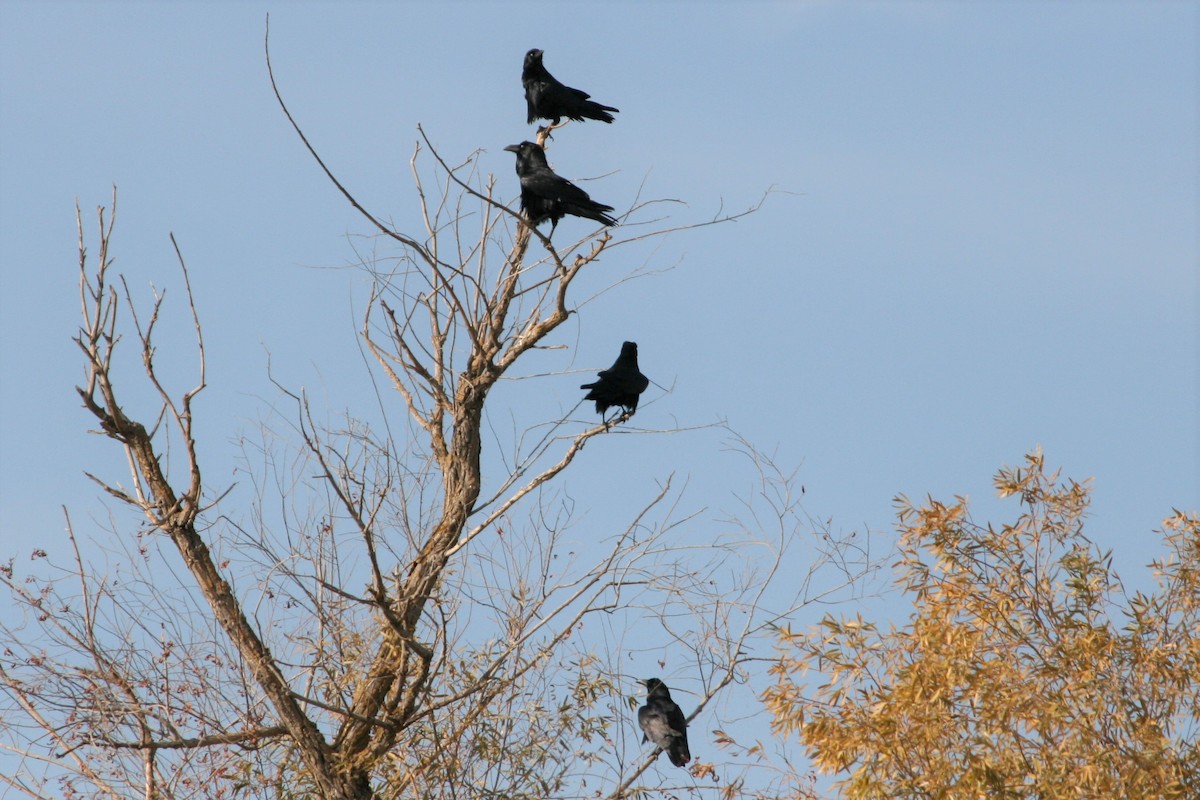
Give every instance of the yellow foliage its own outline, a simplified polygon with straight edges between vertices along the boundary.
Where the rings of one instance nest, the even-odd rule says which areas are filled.
[[[972,523],[965,498],[948,505],[931,499],[921,507],[899,497],[899,586],[912,597],[915,612],[907,626],[881,633],[871,621],[828,618],[806,636],[791,631],[781,642],[774,684],[764,695],[778,732],[797,735],[821,771],[841,775],[840,793],[854,800],[909,798],[979,799],[1200,798],[1200,763],[1196,738],[1200,728],[1200,516],[1176,512],[1162,523],[1168,556],[1152,564],[1161,585],[1155,594],[1126,596],[1106,554],[1099,553],[1082,532],[1090,488],[1046,472],[1042,454],[1030,453],[1022,468],[1000,470],[994,482],[1001,497],[1018,497],[1022,509],[1016,521],[997,528]],[[814,688],[802,682],[807,672],[821,680]]]

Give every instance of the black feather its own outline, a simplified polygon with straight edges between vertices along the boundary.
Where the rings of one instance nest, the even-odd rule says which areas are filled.
[[[584,400],[595,400],[597,412],[603,415],[609,407],[619,406],[631,414],[636,411],[640,396],[650,384],[648,378],[639,371],[638,364],[636,343],[627,341],[623,343],[620,355],[611,367],[598,373],[599,379],[591,384],[582,385],[580,389],[590,389]]]
[[[548,164],[543,148],[536,143],[525,141],[515,145],[508,145],[505,150],[516,153],[516,170],[521,186],[521,207],[532,226],[549,218],[552,222],[551,237],[559,220],[567,214],[594,220],[607,225],[615,225],[617,221],[606,213],[614,209],[610,206],[593,201],[586,192],[552,171]]]
[[[524,59],[522,78],[527,104],[527,122],[531,124],[538,118],[546,119],[557,125],[563,116],[579,122],[586,118],[611,123],[615,119],[609,112],[618,112],[618,109],[589,100],[590,95],[580,90],[566,86],[553,77],[543,65],[543,51],[535,48],[527,52]]]
[[[638,709],[638,722],[644,734],[643,742],[650,741],[667,753],[672,765],[683,768],[691,759],[686,730],[686,719],[681,709],[671,698],[668,687],[657,677],[641,681],[648,689],[646,705]]]

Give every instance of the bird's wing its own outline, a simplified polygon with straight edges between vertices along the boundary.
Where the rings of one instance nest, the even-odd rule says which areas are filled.
[[[552,171],[544,169],[539,169],[521,177],[521,186],[542,197],[564,203],[580,203],[587,204],[592,202],[586,192]]]
[[[551,87],[553,92],[552,99],[561,102],[566,102],[576,104],[585,101],[590,98],[590,94],[578,89],[567,86],[559,82],[555,81],[555,85]]]
[[[602,373],[614,386],[626,392],[639,394],[645,390],[649,384],[648,378],[635,368],[622,365],[616,365]]]
[[[670,708],[666,709],[666,722],[675,734],[686,739],[686,719],[680,707],[676,704],[672,703]]]
[[[660,748],[667,749],[676,735],[671,729],[665,716],[660,708],[652,706],[639,709],[639,722],[644,734],[644,740],[649,740]]]

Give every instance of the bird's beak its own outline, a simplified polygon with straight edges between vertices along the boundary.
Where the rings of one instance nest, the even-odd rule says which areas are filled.
[[[520,151],[520,145],[513,145],[505,146],[504,150],[516,153]]]

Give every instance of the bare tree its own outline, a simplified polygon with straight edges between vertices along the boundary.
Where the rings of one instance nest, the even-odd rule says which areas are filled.
[[[484,457],[488,402],[500,382],[578,309],[570,291],[577,277],[614,249],[673,229],[616,238],[603,231],[566,246],[555,245],[496,197],[493,179],[480,177],[474,157],[452,166],[423,137],[411,160],[420,233],[395,231],[359,204],[294,128],[336,187],[396,249],[388,259],[369,262],[373,283],[360,338],[406,415],[398,420],[384,394],[377,423],[349,416],[340,424],[319,423],[306,394],[276,384],[289,407],[265,420],[260,438],[244,440],[244,487],[214,486],[202,479],[192,403],[206,387],[204,340],[183,257],[175,247],[195,336],[196,382],[180,393],[161,381],[154,336],[165,294],[140,311],[129,288],[109,272],[116,205],[99,211],[98,257],[90,268],[82,215],[78,215],[84,384],[77,389],[85,407],[129,459],[128,483],[94,475],[114,502],[110,569],[99,569],[83,557],[68,519],[73,560],[32,578],[17,575],[11,561],[0,575],[28,620],[8,629],[0,670],[0,744],[21,755],[18,769],[0,780],[27,796],[336,798],[619,797],[673,788],[643,781],[657,754],[641,746],[627,705],[636,689],[619,656],[648,625],[689,658],[686,711],[711,725],[712,703],[752,674],[755,639],[798,606],[850,586],[869,566],[868,555],[801,520],[792,481],[745,443],[736,446],[754,460],[759,486],[745,521],[729,520],[700,547],[680,547],[678,532],[702,526],[697,512],[686,512],[670,476],[647,490],[642,506],[607,535],[583,548],[571,542],[572,507],[558,480],[592,439],[630,429],[561,418],[530,426]],[[134,413],[114,356],[131,331],[156,408],[151,414]],[[689,781],[710,776],[714,793],[742,792],[752,757],[719,774],[701,744]],[[800,559],[805,577],[780,589],[773,580],[786,558]],[[639,202],[622,216],[634,219],[652,204]],[[822,566],[834,578],[812,584]]]

